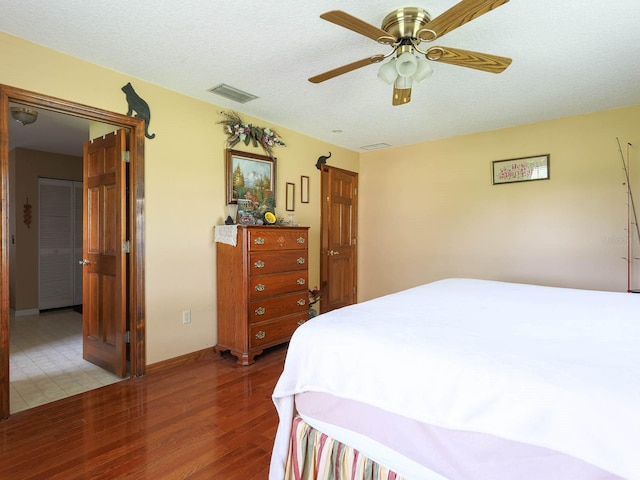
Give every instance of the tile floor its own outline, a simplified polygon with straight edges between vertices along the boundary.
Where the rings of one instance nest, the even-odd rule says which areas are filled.
[[[30,408],[116,382],[122,379],[82,359],[82,315],[71,309],[43,312],[37,315],[15,317],[12,312],[10,319],[10,414]]]

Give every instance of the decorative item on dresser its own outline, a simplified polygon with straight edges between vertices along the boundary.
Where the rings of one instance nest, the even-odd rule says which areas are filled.
[[[233,226],[216,226],[218,340],[214,350],[219,353],[229,351],[236,356],[240,365],[250,365],[265,348],[288,342],[296,328],[308,319],[308,227],[252,226],[243,225]],[[219,235],[221,230],[237,229],[237,236]]]

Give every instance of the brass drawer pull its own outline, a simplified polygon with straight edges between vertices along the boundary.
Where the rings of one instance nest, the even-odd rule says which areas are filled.
[[[255,290],[258,292],[261,292],[265,290],[265,285],[263,284],[258,284],[255,286]]]
[[[306,264],[305,263],[305,258],[303,257],[299,257],[297,260],[297,264],[302,265]]]
[[[265,264],[262,260],[259,260],[254,263],[255,268],[264,268]]]
[[[301,321],[297,322],[297,325],[300,326],[304,324],[305,322],[305,320],[299,320]]]
[[[305,305],[306,303],[307,302],[303,299],[299,299],[297,302],[298,305],[301,306]]]
[[[255,314],[258,315],[264,315],[266,311],[267,310],[263,307],[259,307],[255,310]]]
[[[300,244],[304,244],[306,241],[307,240],[303,237],[298,237],[297,239],[297,243]]]
[[[297,285],[304,285],[306,284],[306,280],[303,278],[301,278],[297,280]]]
[[[255,336],[256,339],[261,340],[265,338],[266,334],[264,331],[260,331],[256,333]]]
[[[254,239],[254,244],[257,245],[264,245],[265,243],[265,242],[264,238],[260,237],[258,237]]]

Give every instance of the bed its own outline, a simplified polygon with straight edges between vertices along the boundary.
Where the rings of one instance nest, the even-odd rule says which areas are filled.
[[[320,315],[298,328],[291,340],[283,372],[272,394],[279,418],[270,467],[270,480],[313,478],[366,478],[337,473],[338,456],[349,459],[345,470],[368,469],[367,478],[439,480],[474,479],[562,480],[640,479],[640,295],[549,287],[471,279],[445,279]],[[353,458],[369,461],[364,467]]]

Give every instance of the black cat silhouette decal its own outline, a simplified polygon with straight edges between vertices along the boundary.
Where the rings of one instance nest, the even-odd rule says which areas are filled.
[[[128,110],[126,115],[131,116],[134,111],[136,112],[135,117],[142,118],[145,122],[145,136],[150,139],[155,138],[155,134],[149,134],[150,112],[150,108],[147,102],[140,97],[135,91],[130,82],[121,88],[125,94],[128,105]]]
[[[327,159],[331,157],[331,153],[330,151],[328,156],[320,156],[317,161],[315,165],[317,169],[321,170],[322,165],[326,164],[327,160]]]

